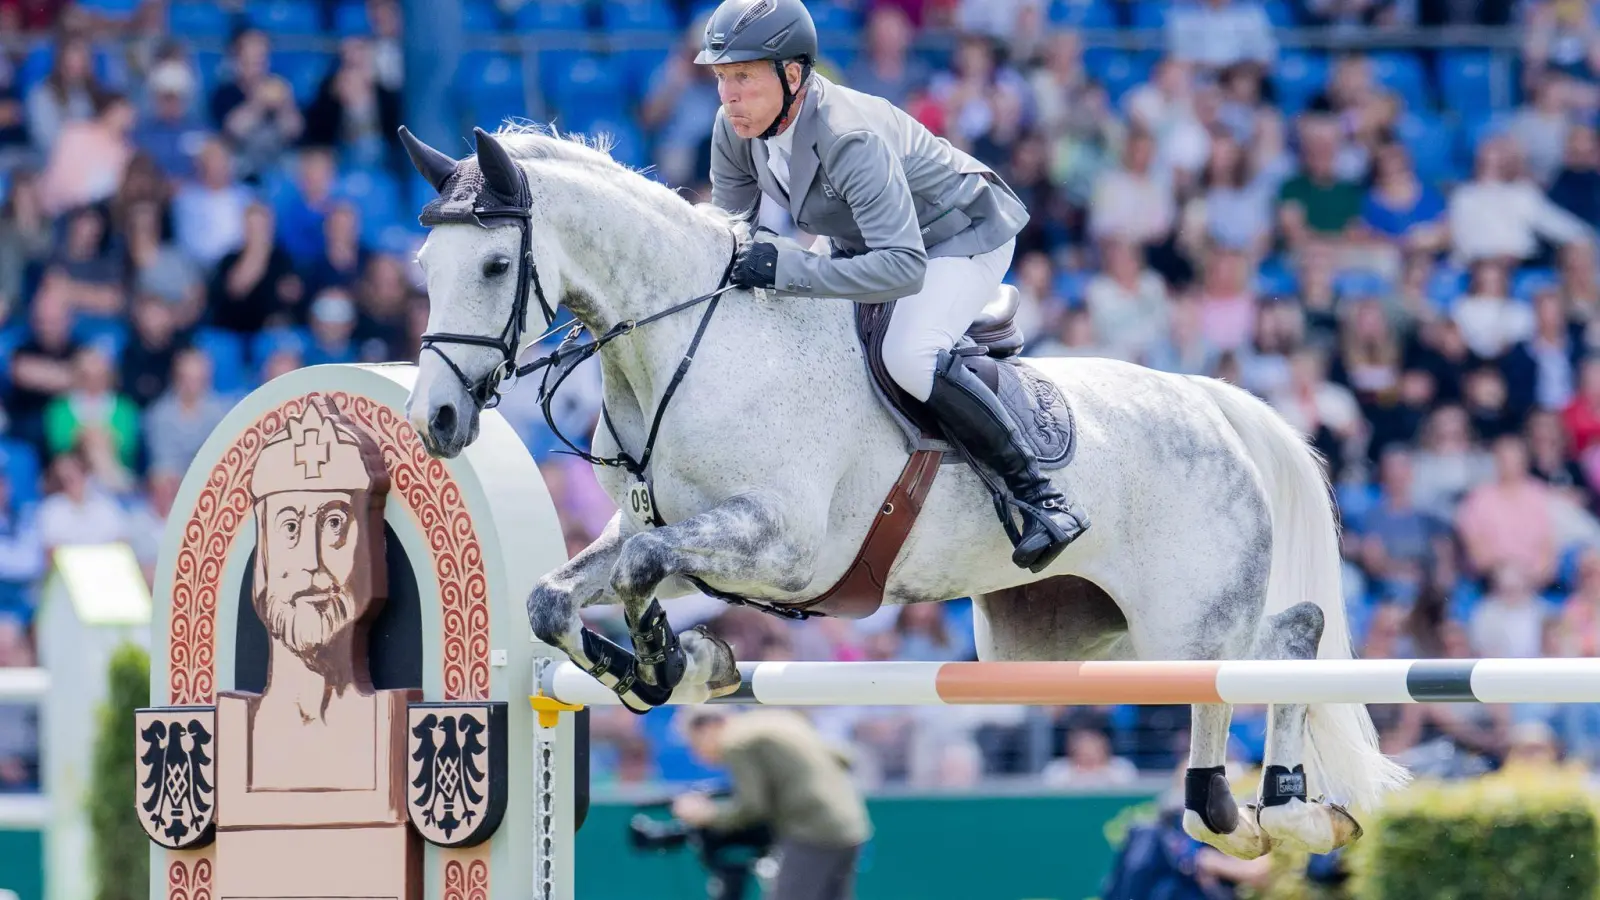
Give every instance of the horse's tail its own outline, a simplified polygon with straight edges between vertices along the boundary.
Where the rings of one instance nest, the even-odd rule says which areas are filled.
[[[1321,469],[1319,455],[1291,425],[1266,403],[1246,391],[1219,380],[1197,377],[1242,440],[1262,477],[1273,520],[1273,550],[1265,614],[1274,615],[1309,599],[1323,612],[1324,628],[1318,651],[1319,659],[1353,659],[1354,653],[1344,602],[1338,525],[1327,479]],[[1308,778],[1335,801],[1369,809],[1385,791],[1401,788],[1411,779],[1408,772],[1381,752],[1373,724],[1364,704],[1316,704],[1309,707],[1308,736],[1305,762]]]

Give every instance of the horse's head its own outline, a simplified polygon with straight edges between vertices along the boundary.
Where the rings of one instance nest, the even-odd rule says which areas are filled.
[[[415,167],[440,194],[425,206],[419,219],[431,232],[418,257],[425,274],[430,310],[417,377],[407,404],[407,415],[431,455],[452,459],[477,437],[480,412],[497,404],[501,382],[511,374],[522,340],[555,317],[551,298],[560,297],[551,265],[540,271],[534,253],[530,190],[526,173],[494,136],[476,128],[476,155],[458,161],[423,143],[403,127],[399,135]]]

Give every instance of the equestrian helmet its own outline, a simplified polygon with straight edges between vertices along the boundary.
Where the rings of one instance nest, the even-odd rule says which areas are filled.
[[[763,60],[778,62],[799,59],[815,64],[819,51],[817,32],[813,19],[802,0],[724,0],[713,12],[707,21],[701,49],[695,60],[696,64],[707,65]]]

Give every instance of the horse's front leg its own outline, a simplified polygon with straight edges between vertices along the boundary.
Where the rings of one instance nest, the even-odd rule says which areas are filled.
[[[623,533],[620,513],[614,516],[598,538],[563,565],[540,579],[526,601],[531,630],[538,639],[563,651],[569,659],[619,695],[626,706],[637,712],[646,711],[668,700],[671,692],[637,680],[634,654],[584,625],[579,613],[585,606],[617,601],[609,586],[612,573],[628,535]]]
[[[611,578],[611,587],[623,604],[637,658],[639,680],[670,692],[682,679],[695,653],[686,654],[654,594],[659,584],[673,576],[687,576],[716,583],[733,593],[769,588],[786,592],[799,591],[811,581],[818,537],[787,513],[781,502],[766,494],[747,493],[730,498],[706,511],[675,524],[641,532],[626,539]],[[713,677],[713,693],[736,685],[737,669],[733,669],[734,685],[721,684],[722,678]],[[693,672],[688,683],[694,684],[705,673]],[[683,636],[688,644],[693,633]]]

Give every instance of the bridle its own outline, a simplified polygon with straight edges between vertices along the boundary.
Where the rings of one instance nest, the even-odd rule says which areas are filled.
[[[459,215],[469,214],[477,219],[512,218],[520,232],[520,246],[517,261],[517,279],[511,312],[505,325],[496,337],[445,332],[426,333],[421,336],[421,349],[434,351],[458,378],[480,412],[497,406],[502,395],[500,388],[506,378],[516,374],[516,362],[526,325],[529,290],[537,297],[547,325],[554,324],[556,312],[546,298],[532,253],[532,213],[528,206],[497,205],[480,207],[469,201],[455,201],[470,207],[465,210],[451,210],[448,203],[441,205],[440,214],[432,217],[424,215],[424,224],[436,224],[446,221],[459,221]],[[438,344],[454,344],[489,347],[501,353],[501,361],[476,382],[468,378],[458,365],[440,348]],[[525,174],[523,190],[526,196]]]

